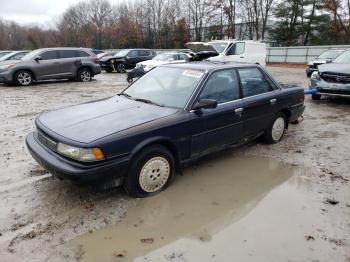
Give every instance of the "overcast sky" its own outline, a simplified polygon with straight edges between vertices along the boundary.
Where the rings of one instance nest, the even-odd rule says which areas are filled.
[[[52,27],[54,22],[58,19],[63,12],[71,5],[75,3],[88,0],[0,0],[0,17],[7,20],[17,21],[16,22],[22,25],[34,24],[38,24],[45,27]],[[113,0],[111,2],[117,2],[119,1]]]

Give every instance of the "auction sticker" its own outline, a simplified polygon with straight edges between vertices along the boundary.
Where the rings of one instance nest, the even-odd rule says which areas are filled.
[[[182,74],[182,75],[194,77],[199,78],[203,75],[203,72],[202,71],[190,70],[185,70]]]

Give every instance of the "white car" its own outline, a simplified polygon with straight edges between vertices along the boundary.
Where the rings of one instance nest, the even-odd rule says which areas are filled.
[[[184,53],[161,53],[153,58],[152,60],[147,60],[136,64],[136,68],[143,67],[144,71],[146,72],[150,70],[159,65],[167,64],[171,63],[175,63],[188,62],[191,57],[188,54]]]
[[[266,44],[257,41],[247,40],[217,40],[210,42],[206,43],[202,42],[188,42],[185,46],[195,53],[202,52],[210,52],[215,54],[215,56],[211,55],[207,60],[211,61],[234,62],[241,62],[258,64],[262,66],[266,66]]]

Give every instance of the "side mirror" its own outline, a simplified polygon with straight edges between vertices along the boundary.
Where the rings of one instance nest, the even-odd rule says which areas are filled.
[[[38,56],[33,59],[37,62],[43,59],[42,58],[41,56]]]
[[[199,101],[195,103],[192,109],[193,110],[208,109],[212,108],[216,108],[217,106],[217,101],[212,99],[200,99]]]

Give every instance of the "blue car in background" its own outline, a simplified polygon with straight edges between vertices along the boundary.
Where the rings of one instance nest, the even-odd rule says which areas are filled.
[[[301,116],[304,110],[304,89],[297,87],[282,88],[264,69],[257,65],[224,63],[218,62],[200,62],[194,63],[170,64],[158,66],[143,76],[118,95],[104,99],[42,114],[36,120],[36,131],[29,134],[26,139],[27,147],[34,158],[45,168],[57,177],[99,189],[105,189],[122,185],[132,197],[145,197],[158,193],[167,187],[176,173],[180,173],[183,166],[208,154],[240,145],[261,136],[266,143],[276,143],[281,140],[289,122],[293,122]]]

